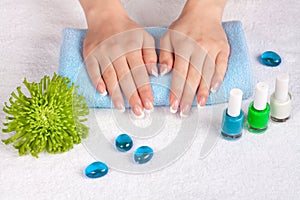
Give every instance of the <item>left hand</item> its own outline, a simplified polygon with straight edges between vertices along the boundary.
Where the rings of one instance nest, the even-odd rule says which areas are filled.
[[[198,90],[197,99],[197,104],[201,107],[206,104],[210,91],[215,92],[221,84],[226,73],[228,60],[230,49],[227,38],[222,26],[222,14],[226,1],[222,0],[217,0],[213,1],[209,0],[202,1],[194,0],[188,0],[179,18],[173,22],[166,33],[162,38],[160,42],[160,52],[159,61],[161,65],[160,72],[163,75],[169,72],[173,68],[172,80],[170,98],[170,111],[175,114],[180,106],[180,116],[187,116],[189,112],[197,90]]]

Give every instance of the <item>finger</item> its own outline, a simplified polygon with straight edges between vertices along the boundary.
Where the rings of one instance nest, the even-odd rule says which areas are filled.
[[[187,74],[189,65],[189,61],[184,59],[181,57],[177,55],[175,55],[174,67],[172,77],[171,89],[170,96],[170,112],[175,113],[177,112],[179,103],[181,99],[184,87]]]
[[[184,117],[187,116],[190,110],[192,104],[195,97],[195,94],[198,87],[201,79],[201,75],[198,70],[193,66],[190,64],[186,81],[183,93],[182,98],[180,105],[181,110],[180,115]]]
[[[140,28],[136,29],[131,29],[114,35],[108,38],[104,41],[101,44],[102,49],[103,53],[107,55],[110,59],[112,62],[116,60],[120,57],[127,54],[132,51],[141,49],[143,45],[143,37],[144,29]]]
[[[143,57],[146,67],[147,70],[149,75],[154,75],[152,76],[158,77],[157,60],[157,56],[155,50],[156,49],[144,49],[142,50],[143,54]]]
[[[142,58],[142,52],[140,51],[136,51],[129,53],[127,56],[127,61],[131,70],[131,73],[133,77],[134,81],[140,97],[144,107],[147,111],[152,111],[153,109],[153,105],[154,101],[151,88],[150,83],[149,77],[146,70],[144,62]]]
[[[209,94],[209,89],[207,85],[208,85],[203,77],[201,77],[201,79],[198,90],[197,99],[197,104],[198,108],[204,107],[207,101]]]
[[[154,75],[152,76],[158,77],[157,60],[157,56],[155,48],[155,42],[152,36],[147,33],[145,33],[142,52],[143,56],[143,59],[147,69],[149,75]]]
[[[207,52],[204,48],[199,45],[195,45],[195,47],[190,60],[190,64],[201,74],[202,74],[202,71],[205,60],[207,56]]]
[[[212,79],[211,86],[211,92],[213,92],[213,93],[217,91],[223,80],[226,73],[228,64],[229,52],[230,52],[229,48],[230,47],[226,48],[217,55],[216,62],[215,71]]]
[[[160,71],[160,75],[162,76],[168,73],[169,73],[172,68],[174,61],[173,47],[171,46],[170,36],[168,32],[161,38],[160,43],[160,51],[159,55]]]
[[[91,37],[90,33],[91,34],[88,30],[87,32],[85,38],[83,42],[83,47],[82,45],[83,49],[82,47],[83,51],[82,49],[83,58],[86,59],[91,53],[95,48],[95,47],[91,40],[87,40],[87,38],[91,38]]]
[[[113,63],[119,82],[119,84],[132,109],[132,110],[136,116],[142,116],[143,114],[143,110],[142,103],[140,99],[130,70],[125,56],[121,56],[120,58],[116,59]]]
[[[213,56],[209,56],[212,54],[208,54],[206,57],[203,67],[202,72],[201,80],[198,91],[198,96],[197,101],[199,106],[201,107],[205,105],[208,98],[211,82],[215,69],[215,57]]]
[[[125,111],[124,101],[123,98],[118,82],[117,76],[115,72],[115,70],[112,65],[109,65],[106,69],[102,74],[104,80],[107,87],[108,92],[115,107],[117,109],[123,112]]]
[[[106,96],[107,95],[106,86],[103,80],[101,75],[100,68],[99,64],[96,58],[92,55],[91,55],[87,57],[86,58],[84,62],[88,73],[88,74],[93,85],[96,89],[102,96]]]

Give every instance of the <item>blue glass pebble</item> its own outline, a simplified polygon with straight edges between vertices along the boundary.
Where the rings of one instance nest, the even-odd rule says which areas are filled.
[[[90,178],[97,178],[105,176],[108,172],[108,168],[106,164],[102,162],[95,162],[86,167],[85,171],[85,175]]]
[[[119,135],[116,139],[115,144],[117,149],[122,152],[125,152],[131,149],[133,145],[133,141],[132,141],[131,137],[126,134],[123,134]]]
[[[272,51],[267,51],[263,53],[260,57],[260,62],[265,65],[270,66],[272,67],[277,66],[281,63],[281,57],[276,53]]]
[[[135,162],[139,163],[137,164],[142,164],[146,163],[151,160],[153,156],[153,152],[152,148],[151,148],[147,146],[142,146],[138,148],[134,151],[134,158]]]

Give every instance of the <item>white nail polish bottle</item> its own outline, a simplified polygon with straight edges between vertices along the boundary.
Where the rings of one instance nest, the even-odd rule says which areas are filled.
[[[276,79],[275,92],[271,95],[270,100],[271,119],[275,122],[283,122],[287,121],[290,117],[291,111],[291,96],[288,91],[289,82],[289,78],[288,74],[283,73],[278,75]]]

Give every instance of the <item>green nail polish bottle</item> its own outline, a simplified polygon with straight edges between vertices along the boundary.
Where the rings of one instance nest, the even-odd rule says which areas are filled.
[[[270,107],[267,101],[268,95],[268,86],[267,84],[263,82],[259,82],[256,86],[255,91],[254,101],[249,105],[247,121],[247,128],[250,132],[255,133],[262,133],[267,130],[270,112]]]

